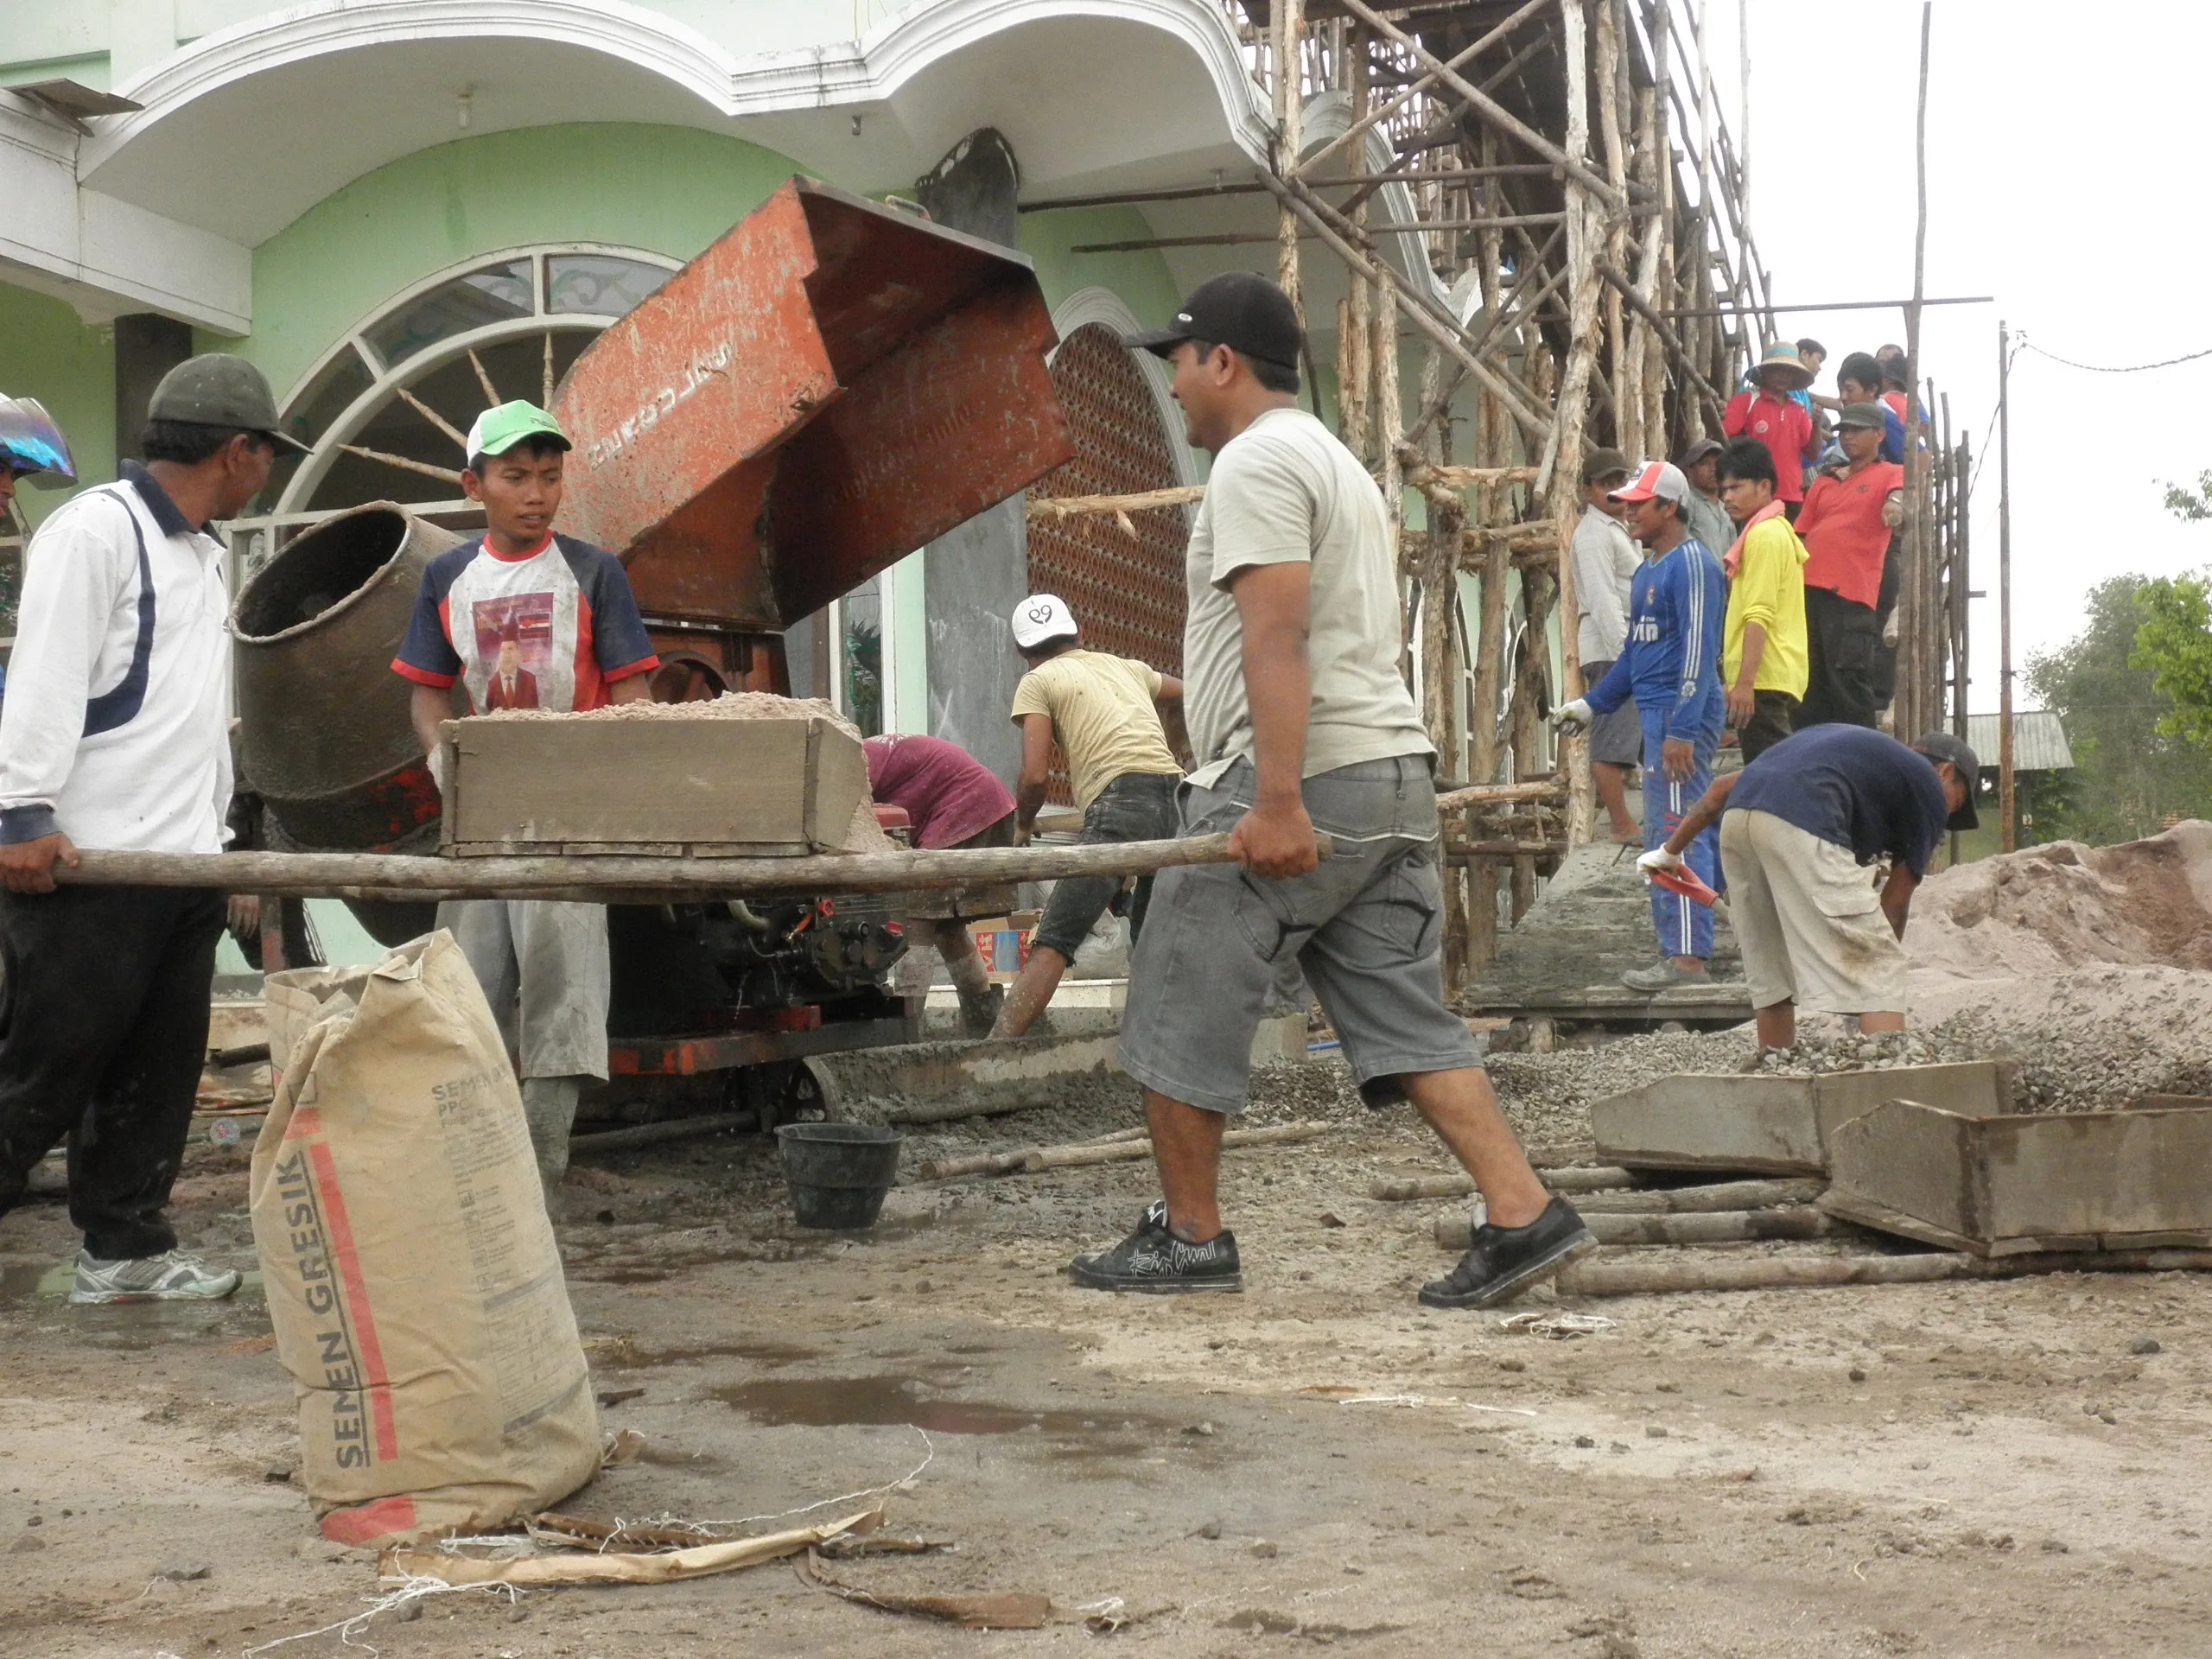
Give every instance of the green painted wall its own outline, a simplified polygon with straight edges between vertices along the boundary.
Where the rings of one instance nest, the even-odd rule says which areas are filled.
[[[109,57],[104,53],[31,61],[14,61],[0,64],[0,86],[12,86],[54,79],[70,79],[102,92],[110,90],[111,76]]]
[[[479,137],[421,151],[365,175],[320,202],[254,251],[254,331],[243,340],[223,344],[259,362],[282,398],[331,343],[413,283],[455,263],[518,245],[556,241],[591,241],[634,246],[683,259],[696,255],[799,168],[788,158],[747,143],[687,129],[609,124],[550,126]]]
[[[84,324],[67,302],[10,285],[0,284],[0,394],[37,397],[62,427],[85,483],[105,482],[115,475],[113,346],[111,329]],[[35,486],[22,487],[16,499],[34,526],[67,494]]]

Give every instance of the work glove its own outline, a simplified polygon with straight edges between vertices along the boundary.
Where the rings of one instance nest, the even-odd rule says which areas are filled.
[[[1551,724],[1568,733],[1588,728],[1594,721],[1594,713],[1586,699],[1578,698],[1557,709],[1550,717]]]
[[[1682,868],[1683,858],[1679,855],[1668,851],[1663,845],[1643,853],[1636,862],[1637,870],[1648,879],[1656,871],[1677,871]]]

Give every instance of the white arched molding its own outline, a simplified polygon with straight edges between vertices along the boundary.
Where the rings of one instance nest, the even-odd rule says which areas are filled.
[[[1179,484],[1193,485],[1201,482],[1196,454],[1184,438],[1185,425],[1180,408],[1170,392],[1170,378],[1164,362],[1149,352],[1138,351],[1132,353],[1153,398],[1173,458]],[[1099,323],[1124,337],[1148,327],[1111,289],[1094,285],[1077,289],[1065,297],[1052,314],[1057,333],[1062,340],[1081,327]]]
[[[995,35],[1026,25],[1076,17],[1117,20],[1161,30],[1193,53],[1214,87],[1230,139],[1255,161],[1264,161],[1273,123],[1265,95],[1247,70],[1224,10],[1205,0],[927,0],[855,39],[767,53],[738,54],[664,14],[615,0],[314,0],[213,31],[115,89],[143,105],[137,112],[102,122],[83,145],[77,170],[83,179],[193,101],[261,73],[317,57],[384,44],[509,38],[569,46],[627,63],[680,86],[722,118],[780,114],[887,99],[926,69]],[[561,118],[556,99],[548,103],[548,121]]]

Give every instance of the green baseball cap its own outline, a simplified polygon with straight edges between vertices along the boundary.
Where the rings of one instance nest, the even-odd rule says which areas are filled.
[[[306,453],[309,448],[283,431],[270,383],[259,369],[244,358],[226,353],[207,353],[192,357],[168,371],[156,387],[148,406],[148,419],[250,430],[264,434],[276,442]]]
[[[514,400],[486,410],[478,416],[467,434],[466,452],[471,462],[477,457],[502,455],[528,437],[540,436],[557,443],[565,451],[574,445],[550,415],[529,401]]]

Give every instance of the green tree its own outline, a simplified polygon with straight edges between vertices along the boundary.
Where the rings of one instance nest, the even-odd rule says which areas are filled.
[[[2191,523],[2212,519],[2212,470],[2202,474],[2194,487],[2168,482],[2165,487],[2164,504],[2168,510],[2183,521]]]
[[[2151,671],[2157,690],[2171,701],[2172,710],[2160,718],[2159,732],[2212,749],[2212,582],[2207,574],[2145,581],[2136,593],[2135,603],[2141,618],[2131,660],[2135,666]]]
[[[2063,647],[2031,656],[2024,676],[2034,701],[2060,715],[2076,766],[2072,772],[2042,780],[2033,803],[2036,839],[2070,838],[2101,844],[2157,834],[2168,814],[2212,818],[2212,749],[2162,728],[2177,712],[2174,698],[2158,686],[2157,671],[2136,660],[2138,637],[2145,622],[2137,595],[2151,583],[2140,575],[2113,576],[2090,590],[2084,630]]]

